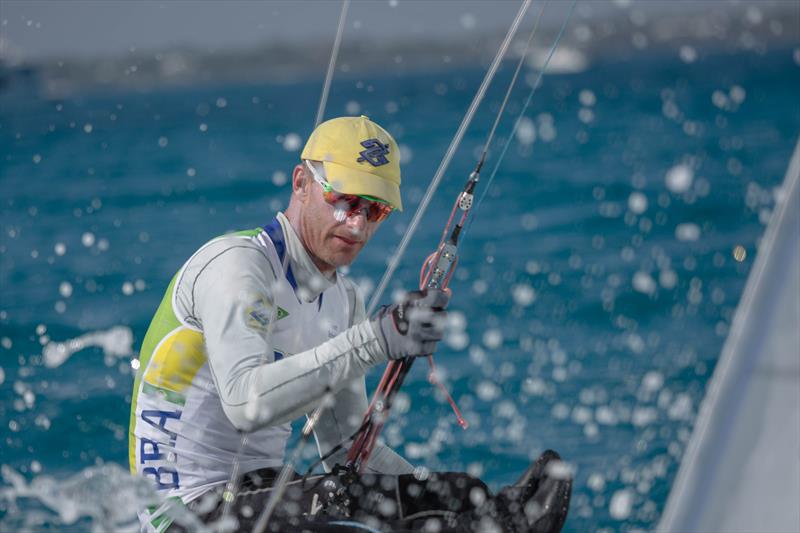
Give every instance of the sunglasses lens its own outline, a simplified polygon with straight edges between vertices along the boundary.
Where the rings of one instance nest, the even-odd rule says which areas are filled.
[[[386,204],[382,204],[377,202],[372,202],[369,208],[367,217],[369,221],[376,222],[381,221],[387,218],[394,208]]]
[[[323,190],[323,196],[324,200],[331,205],[346,212],[348,216],[362,209],[366,208],[366,219],[371,222],[376,222],[384,220],[392,212],[393,208],[389,205],[378,202],[369,201],[356,195],[338,193],[332,190]]]

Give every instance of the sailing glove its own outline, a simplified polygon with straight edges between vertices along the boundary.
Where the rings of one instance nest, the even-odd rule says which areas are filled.
[[[382,307],[371,319],[371,325],[383,351],[389,359],[396,360],[411,356],[424,356],[434,353],[437,342],[443,338],[447,314],[445,310],[450,298],[449,292],[437,288],[407,293],[402,302]]]

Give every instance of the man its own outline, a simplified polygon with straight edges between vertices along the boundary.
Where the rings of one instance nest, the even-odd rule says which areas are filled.
[[[333,398],[313,429],[321,456],[352,435],[361,423],[367,404],[364,376],[368,369],[394,359],[431,353],[442,336],[448,293],[440,290],[408,293],[403,301],[367,318],[363,301],[353,284],[335,270],[352,262],[393,209],[401,210],[399,152],[394,139],[379,126],[363,116],[337,118],[321,124],[311,135],[292,174],[292,193],[288,208],[265,227],[220,237],[201,247],[175,275],[151,323],[142,346],[131,411],[129,458],[132,472],[151,479],[166,503],[140,512],[144,530],[178,530],[166,509],[185,505],[207,523],[218,518],[227,504],[241,529],[251,529],[269,497],[269,488],[283,462],[291,421],[312,411],[327,393]],[[378,443],[365,469],[374,477],[350,479],[337,502],[324,499],[337,476],[324,476],[311,485],[329,487],[317,491],[295,482],[270,525],[275,531],[307,526],[341,516],[377,520],[381,527],[408,527],[408,509],[444,510],[453,528],[470,529],[487,517],[498,522],[520,518],[533,524],[544,512],[527,521],[522,509],[547,475],[542,460],[515,489],[484,502],[468,503],[470,491],[476,488],[488,495],[484,484],[467,476],[414,476],[414,468],[390,448]],[[326,471],[344,462],[344,450],[325,461]],[[237,492],[224,492],[225,484],[242,475]],[[540,492],[538,505],[543,509],[562,506],[563,501],[545,503]],[[569,485],[560,484],[554,493],[568,501]],[[381,490],[395,497],[394,507],[376,504],[388,500]],[[464,517],[453,517],[453,510],[463,511]]]

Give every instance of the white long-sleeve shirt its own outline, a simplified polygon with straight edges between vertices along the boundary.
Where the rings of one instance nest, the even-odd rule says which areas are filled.
[[[364,303],[353,284],[342,275],[323,276],[311,260],[287,218],[280,213],[266,228],[220,237],[201,247],[176,274],[149,328],[140,353],[140,369],[135,382],[131,417],[129,458],[132,472],[151,478],[166,497],[179,496],[185,504],[229,480],[236,460],[241,472],[282,465],[292,420],[313,410],[329,389],[334,394],[332,406],[325,410],[313,430],[321,455],[352,435],[359,426],[368,404],[364,379],[366,370],[387,360],[366,317]],[[368,464],[368,471],[396,474],[413,472],[412,466],[386,446],[378,444]],[[331,459],[332,464],[343,459],[343,451]]]

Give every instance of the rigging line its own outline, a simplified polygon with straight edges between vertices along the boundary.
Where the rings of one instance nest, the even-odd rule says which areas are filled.
[[[324,114],[341,43],[350,0],[343,0],[338,23],[337,30],[325,78],[315,121],[315,129],[321,122]],[[244,433],[241,438],[239,450],[235,457],[230,479],[226,485],[226,489],[223,494],[224,503],[221,517],[226,518],[231,511],[231,506],[238,488],[240,473],[240,465],[239,458],[247,444],[247,433]],[[272,340],[272,327],[277,317],[277,304],[272,310],[267,332],[267,339]],[[284,277],[287,271],[289,255],[287,250],[281,265]],[[322,402],[312,418],[312,427],[321,414],[322,406],[326,402]],[[266,354],[261,355],[260,364],[266,364]],[[285,467],[281,472],[281,476],[285,475]],[[253,392],[252,384],[249,392]]]
[[[396,251],[393,255],[386,271],[371,298],[367,312],[367,316],[371,315],[380,299],[397,267],[427,208],[447,169],[452,158],[473,118],[476,111],[484,96],[486,91],[494,76],[500,63],[516,33],[522,19],[530,6],[532,0],[524,0],[510,28],[480,86],[445,154],[413,218]]]
[[[332,79],[337,58],[342,38],[346,17],[350,2],[350,0],[343,0],[342,6],[339,19],[337,31],[324,83],[315,121],[315,128],[322,122]]]
[[[514,124],[511,134],[506,141],[493,170],[475,206],[475,209],[479,208],[487,193],[494,179],[512,141],[526,112],[529,107],[533,97],[540,85],[547,68],[558,46],[568,22],[572,16],[577,0],[573,0],[571,4],[570,8],[550,49],[547,57],[539,72],[539,73],[522,109]],[[468,230],[474,220],[474,216],[469,223]]]
[[[534,26],[529,36],[516,68],[490,132],[486,140],[476,171],[479,172],[483,165],[487,156],[489,148],[496,132],[498,126],[508,102],[513,89],[516,85],[517,79],[529,51],[533,38],[537,31],[545,9],[548,0],[544,0],[542,7],[535,21]]]
[[[240,458],[247,444],[248,432],[242,432],[240,442],[239,449],[234,457],[231,475],[225,486],[222,497],[224,501],[221,516],[222,520],[226,519],[230,514],[232,510],[232,505],[239,488],[241,463]],[[268,344],[271,344],[274,325],[277,320],[278,310],[277,304],[272,307],[269,321],[267,325],[266,337]],[[258,402],[257,395],[255,388],[256,379],[250,385],[248,392],[248,402]],[[289,266],[289,253],[287,249],[281,263],[281,269],[284,279]],[[267,353],[263,352],[259,359],[259,365],[263,365],[267,364]],[[274,295],[277,293],[277,287],[280,278],[277,277],[272,287]]]

